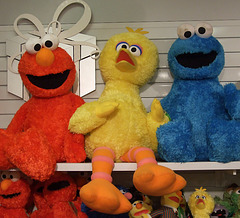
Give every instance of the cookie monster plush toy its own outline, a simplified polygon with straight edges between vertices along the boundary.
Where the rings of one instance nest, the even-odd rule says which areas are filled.
[[[218,77],[224,66],[224,51],[222,46],[217,39],[212,36],[213,29],[211,25],[207,23],[201,23],[194,27],[188,24],[181,25],[178,29],[178,34],[179,38],[173,43],[169,51],[168,56],[169,66],[174,78],[172,87],[169,93],[161,102],[162,106],[170,115],[172,121],[158,128],[157,133],[158,143],[159,141],[158,152],[160,157],[167,161],[173,162],[202,161],[212,161],[227,162],[236,160],[240,160],[240,122],[238,122],[240,115],[240,93],[232,83],[223,88],[219,82]]]

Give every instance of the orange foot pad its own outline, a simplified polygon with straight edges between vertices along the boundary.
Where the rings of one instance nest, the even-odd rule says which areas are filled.
[[[113,184],[106,180],[102,179],[95,179],[90,182],[81,188],[80,192],[80,196],[85,205],[94,210],[102,213],[111,214],[118,214],[125,213],[130,211],[132,207],[131,203],[128,200]]]
[[[133,176],[133,182],[135,187],[141,192],[147,195],[156,196],[161,196],[175,192],[180,190],[186,186],[186,182],[185,179],[180,176],[176,174],[170,169],[165,167],[149,163],[151,164],[146,164],[139,167],[135,172]]]

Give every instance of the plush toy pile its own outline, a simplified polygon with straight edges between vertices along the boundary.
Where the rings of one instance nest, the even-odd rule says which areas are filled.
[[[70,132],[81,134],[85,134],[85,149],[88,157],[92,159],[92,164],[93,172],[91,178],[93,180],[82,188],[80,194],[82,201],[89,207],[97,211],[104,213],[115,214],[127,212],[131,209],[132,205],[112,183],[111,173],[114,166],[114,161],[121,161],[136,162],[139,168],[134,172],[133,180],[134,186],[141,192],[145,194],[158,196],[170,193],[181,189],[186,185],[186,181],[180,176],[175,174],[172,170],[158,165],[153,151],[156,151],[157,145],[156,130],[158,126],[168,122],[168,116],[166,116],[158,100],[153,101],[150,113],[147,113],[139,94],[139,88],[142,86],[153,76],[158,64],[158,52],[156,46],[145,36],[140,28],[136,32],[129,28],[130,32],[123,33],[115,35],[109,39],[101,53],[99,61],[99,66],[105,83],[105,87],[100,97],[97,101],[89,102],[78,108],[70,120],[69,125]]]
[[[159,127],[157,134],[159,144],[158,151],[161,158],[167,161],[176,162],[199,161],[214,161],[227,162],[236,160],[240,160],[240,137],[238,137],[240,130],[239,113],[240,115],[240,93],[232,83],[223,88],[218,79],[218,77],[224,66],[224,51],[222,46],[217,39],[212,36],[213,29],[211,25],[207,23],[201,23],[195,27],[185,24],[178,28],[178,34],[179,38],[173,43],[168,53],[168,60],[169,66],[174,78],[172,87],[169,93],[161,102],[163,109],[167,111],[173,121]]]

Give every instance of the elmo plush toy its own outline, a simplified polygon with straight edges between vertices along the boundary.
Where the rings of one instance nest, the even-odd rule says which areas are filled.
[[[75,181],[70,175],[59,172],[56,172],[50,179],[44,182],[44,184],[38,184],[37,192],[34,195],[34,201],[38,209],[32,213],[31,218],[40,218],[44,217],[59,218],[63,218],[67,217],[70,218],[74,218],[78,217],[78,212],[74,206],[71,202],[76,198],[77,190],[77,186]]]
[[[40,38],[31,38],[26,41],[26,51],[23,55],[19,63],[18,68],[22,81],[32,96],[17,112],[6,130],[1,130],[0,135],[0,169],[8,169],[14,166],[18,168],[28,176],[37,180],[43,181],[49,178],[53,173],[57,162],[81,162],[85,160],[86,156],[84,148],[84,136],[80,134],[73,134],[68,131],[68,124],[70,118],[77,108],[81,106],[84,102],[82,98],[72,93],[71,89],[74,83],[76,70],[74,62],[68,53],[58,46],[59,42],[72,43],[64,38],[74,35],[80,31],[76,25],[67,30],[62,32],[60,24],[57,20],[49,24],[57,23],[60,28],[53,30],[53,34],[46,33],[41,23],[35,16],[29,14],[18,16],[14,24],[15,29],[18,34],[26,39],[28,37],[24,35],[16,28],[18,20],[23,19],[27,19],[33,22],[39,31]],[[79,42],[74,41],[72,44],[76,45],[84,44],[96,48],[96,46],[89,43]],[[75,3],[83,4],[82,0]]]
[[[25,207],[28,202],[29,197],[31,192],[30,187],[27,181],[21,178],[21,174],[17,171],[12,171],[14,172],[2,172],[1,174],[1,178],[2,180],[0,184],[0,218],[8,218],[12,217],[17,218],[23,218],[28,217]]]

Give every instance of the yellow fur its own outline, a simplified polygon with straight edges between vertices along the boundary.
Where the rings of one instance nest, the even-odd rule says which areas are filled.
[[[209,218],[214,208],[214,200],[206,191],[206,189],[202,189],[202,186],[200,189],[196,189],[196,191],[191,194],[188,204],[192,214],[194,218]],[[203,201],[205,202],[203,203],[199,203],[198,205],[198,201],[199,199]]]
[[[115,35],[107,42],[102,52],[99,60],[99,64],[102,75],[105,82],[105,88],[102,94],[98,100],[84,105],[77,109],[75,113],[72,117],[69,124],[69,128],[71,132],[86,134],[85,141],[85,150],[90,159],[95,148],[102,146],[107,146],[114,150],[116,157],[116,161],[120,161],[120,157],[130,149],[136,146],[141,146],[148,147],[156,151],[157,147],[156,130],[159,125],[168,122],[168,118],[164,113],[159,101],[155,100],[152,105],[152,111],[148,114],[139,95],[139,88],[147,82],[153,76],[158,65],[158,52],[156,46],[142,34],[134,32],[128,32]],[[128,64],[123,63],[120,67],[116,65],[116,60],[118,56],[118,52],[115,46],[122,41],[126,42],[130,45],[139,45],[142,49],[142,55],[133,57],[135,65],[127,70]]]

